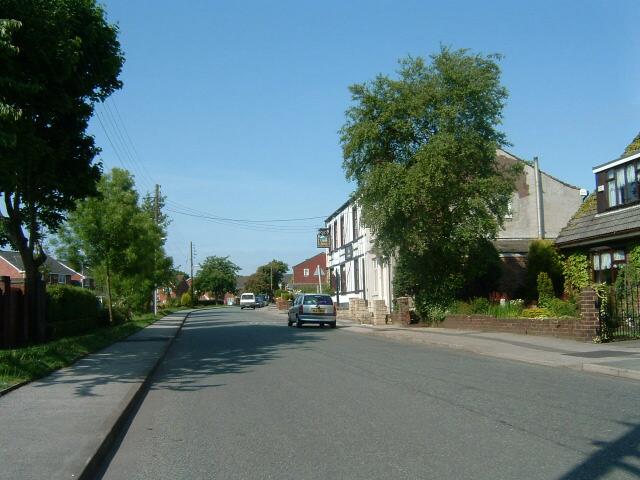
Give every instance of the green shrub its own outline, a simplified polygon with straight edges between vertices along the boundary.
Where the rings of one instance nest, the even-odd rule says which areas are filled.
[[[590,282],[590,268],[588,254],[581,252],[575,252],[566,257],[563,262],[564,288],[566,293],[574,297],[583,289],[589,286]]]
[[[118,325],[122,324],[131,320],[132,316],[131,310],[124,305],[114,304],[112,307],[113,325]],[[101,325],[105,326],[109,326],[109,315],[108,306],[106,305],[101,308],[99,316]]]
[[[185,292],[181,297],[181,298],[180,302],[181,306],[191,306],[191,302],[192,302],[191,296],[189,292]]]
[[[445,320],[448,310],[447,308],[437,305],[426,305],[420,313],[421,314],[421,318],[424,322],[432,324],[433,323],[439,323]]]
[[[472,306],[468,303],[463,301],[455,301],[452,305],[448,311],[453,314],[465,315],[469,315],[473,314]]]
[[[629,250],[627,254],[628,264],[633,265],[636,269],[640,270],[640,244],[634,244]]]
[[[566,301],[557,298],[553,298],[544,306],[549,310],[553,317],[579,317],[579,311],[576,304],[572,302]]]
[[[169,308],[174,308],[180,306],[180,299],[176,297],[169,297],[165,303],[165,306]]]
[[[488,314],[489,309],[490,307],[490,303],[488,299],[483,297],[478,297],[473,299],[470,303],[471,310],[473,314]]]
[[[76,335],[87,331],[98,326],[101,316],[100,312],[101,308],[97,298],[92,291],[69,285],[53,285],[48,287],[46,292],[47,298],[47,318],[52,330],[52,334],[57,338],[63,336]]]
[[[552,317],[551,312],[547,308],[537,307],[530,308],[526,308],[522,310],[521,316],[527,318],[545,318]]]
[[[520,317],[523,309],[523,302],[520,300],[513,300],[511,301],[507,301],[504,305],[498,304],[491,304],[489,308],[487,313],[497,318],[509,318]]]
[[[537,279],[538,305],[542,307],[547,307],[554,298],[554,290],[552,282],[549,276],[546,272],[539,272]]]
[[[502,262],[500,259],[499,253],[493,243],[488,240],[484,240],[476,243],[466,257],[467,259],[463,267],[463,271],[464,283],[458,294],[461,298],[488,297],[490,293],[497,290],[502,271]]]
[[[527,266],[526,281],[527,293],[529,300],[533,300],[538,299],[537,282],[539,272],[546,272],[551,280],[553,285],[555,296],[559,296],[563,293],[564,283],[561,259],[553,243],[549,240],[536,240],[531,243],[527,257]]]

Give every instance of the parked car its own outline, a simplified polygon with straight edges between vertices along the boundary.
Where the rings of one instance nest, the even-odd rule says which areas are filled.
[[[260,294],[256,296],[256,305],[259,309],[260,308],[267,306],[267,299],[266,295],[264,295]]]
[[[256,306],[256,296],[252,293],[243,293],[240,299],[240,303],[241,309],[247,308],[251,308],[255,310]]]
[[[327,324],[334,328],[336,327],[336,308],[332,300],[331,296],[323,294],[301,294],[295,298],[293,304],[288,311],[288,326],[290,327],[295,323],[299,329],[304,323],[312,323],[317,324],[321,327]]]

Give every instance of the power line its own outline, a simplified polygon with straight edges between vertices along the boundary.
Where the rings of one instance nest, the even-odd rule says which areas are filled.
[[[308,232],[319,227],[316,225],[284,225],[262,224],[256,224],[241,222],[224,220],[220,220],[214,217],[175,210],[168,208],[167,211],[178,214],[195,218],[197,218],[221,225],[232,226],[249,230],[258,231],[280,232],[284,233],[288,232],[292,233],[297,232]]]

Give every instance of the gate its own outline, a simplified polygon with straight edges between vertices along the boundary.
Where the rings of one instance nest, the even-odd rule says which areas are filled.
[[[607,287],[607,289],[600,298],[600,328],[603,339],[613,340],[620,339],[640,338],[640,287],[637,282],[617,282],[614,286]]]

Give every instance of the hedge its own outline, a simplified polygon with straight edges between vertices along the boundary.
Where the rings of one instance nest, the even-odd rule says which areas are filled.
[[[52,285],[47,288],[47,318],[54,338],[80,334],[98,326],[100,322],[102,308],[95,294],[90,290],[68,285]]]

